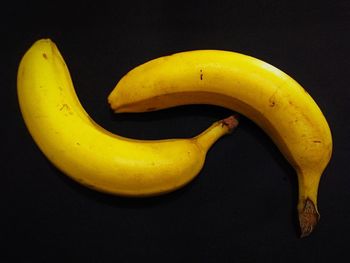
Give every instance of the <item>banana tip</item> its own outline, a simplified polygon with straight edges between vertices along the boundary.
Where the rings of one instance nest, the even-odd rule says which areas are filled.
[[[114,104],[112,97],[111,99],[111,95],[109,95],[107,99],[107,104],[108,102],[109,107],[114,113],[118,113],[119,112],[118,109],[115,105],[115,102]]]
[[[237,127],[237,126],[239,122],[238,120],[239,116],[238,114],[234,114],[236,115],[229,116],[229,117],[222,120],[221,123],[223,126],[227,126],[230,133],[231,132]]]
[[[299,213],[299,218],[301,233],[300,237],[303,238],[309,236],[312,232],[316,226],[319,220],[319,214],[313,201],[312,201],[308,198],[304,201],[304,205],[303,208]]]

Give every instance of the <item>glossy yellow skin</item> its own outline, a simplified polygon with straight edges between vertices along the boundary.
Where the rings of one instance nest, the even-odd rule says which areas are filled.
[[[262,61],[252,57],[233,52],[214,50],[199,50],[179,53],[155,59],[133,69],[122,78],[108,97],[108,101],[115,112],[140,112],[157,110],[185,104],[212,104],[222,106],[236,111],[248,117],[266,131],[297,172],[299,181],[299,212],[304,208],[306,199],[311,199],[317,210],[317,193],[320,177],[329,161],[332,153],[332,139],[330,129],[325,118],[316,103],[306,91],[292,78],[280,70]]]
[[[18,72],[18,98],[23,117],[31,135],[41,150],[56,167],[76,181],[91,188],[108,193],[129,196],[146,196],[159,194],[175,190],[192,180],[199,172],[203,165],[207,151],[214,142],[229,131],[228,127],[218,122],[196,137],[189,139],[175,139],[150,141],[134,140],[118,136],[107,131],[94,122],[85,111],[77,98],[68,69],[59,51],[53,42],[47,39],[38,41],[27,51],[20,64]]]

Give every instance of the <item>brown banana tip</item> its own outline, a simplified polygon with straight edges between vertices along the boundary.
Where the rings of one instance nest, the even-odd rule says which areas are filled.
[[[222,126],[227,126],[229,131],[230,132],[231,132],[236,128],[239,123],[238,119],[239,117],[239,115],[237,114],[230,116],[229,117],[222,120],[221,122]]]
[[[319,215],[316,208],[314,203],[308,197],[304,202],[304,206],[302,210],[303,211],[299,211],[299,221],[300,225],[301,233],[300,237],[303,238],[309,236],[312,232],[316,226],[319,220]]]
[[[113,113],[119,113],[117,106],[116,108],[115,105],[111,102],[113,101],[108,100],[108,104],[110,109]]]

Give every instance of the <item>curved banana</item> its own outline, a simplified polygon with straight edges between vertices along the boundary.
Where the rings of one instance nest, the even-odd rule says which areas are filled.
[[[330,159],[332,150],[332,141],[330,129],[325,118],[317,105],[308,93],[294,80],[280,70],[262,61],[252,57],[228,51],[210,50],[199,50],[179,53],[155,59],[133,69],[120,80],[108,98],[110,105],[115,112],[137,112],[152,111],[185,104],[214,104],[234,110],[248,117],[260,126],[272,139],[297,172],[299,184],[299,193],[298,210],[302,236],[310,234],[317,223],[319,216],[317,208],[317,194],[320,177]]]
[[[201,134],[191,139],[175,139],[152,141],[143,141],[124,138],[111,133],[101,127],[90,118],[83,108],[76,95],[69,72],[61,55],[55,44],[49,40],[40,40],[35,43],[23,57],[19,67],[17,83],[18,87],[18,98],[23,117],[31,135],[41,150],[56,167],[76,181],[86,186],[103,192],[128,196],[146,196],[159,194],[175,190],[187,183],[197,175],[202,168],[207,151],[216,140],[233,129],[237,124],[236,118],[230,117],[214,124]]]

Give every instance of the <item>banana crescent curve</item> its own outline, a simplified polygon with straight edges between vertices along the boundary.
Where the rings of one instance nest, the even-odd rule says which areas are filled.
[[[319,218],[317,207],[317,192],[320,178],[331,157],[332,149],[332,139],[330,129],[324,116],[315,102],[311,97],[298,83],[285,73],[273,66],[258,59],[235,52],[216,50],[197,50],[179,53],[154,59],[131,70],[120,80],[108,98],[111,108],[116,112],[139,112],[152,111],[187,104],[212,104],[225,107],[238,112],[248,117],[261,127],[272,139],[286,158],[297,172],[299,185],[299,195],[298,208],[302,237],[311,233]]]
[[[175,190],[191,181],[199,172],[203,165],[207,151],[215,141],[225,134],[229,133],[237,125],[237,121],[233,117],[217,122],[196,137],[187,139],[177,139],[146,141],[130,139],[113,134],[95,123],[88,115],[80,103],[74,89],[70,74],[62,56],[54,43],[48,39],[36,41],[22,58],[18,71],[17,82],[17,91],[21,112],[29,132],[42,152],[57,168],[76,181],[86,186],[96,190],[108,193],[127,196],[148,196],[160,194]]]

